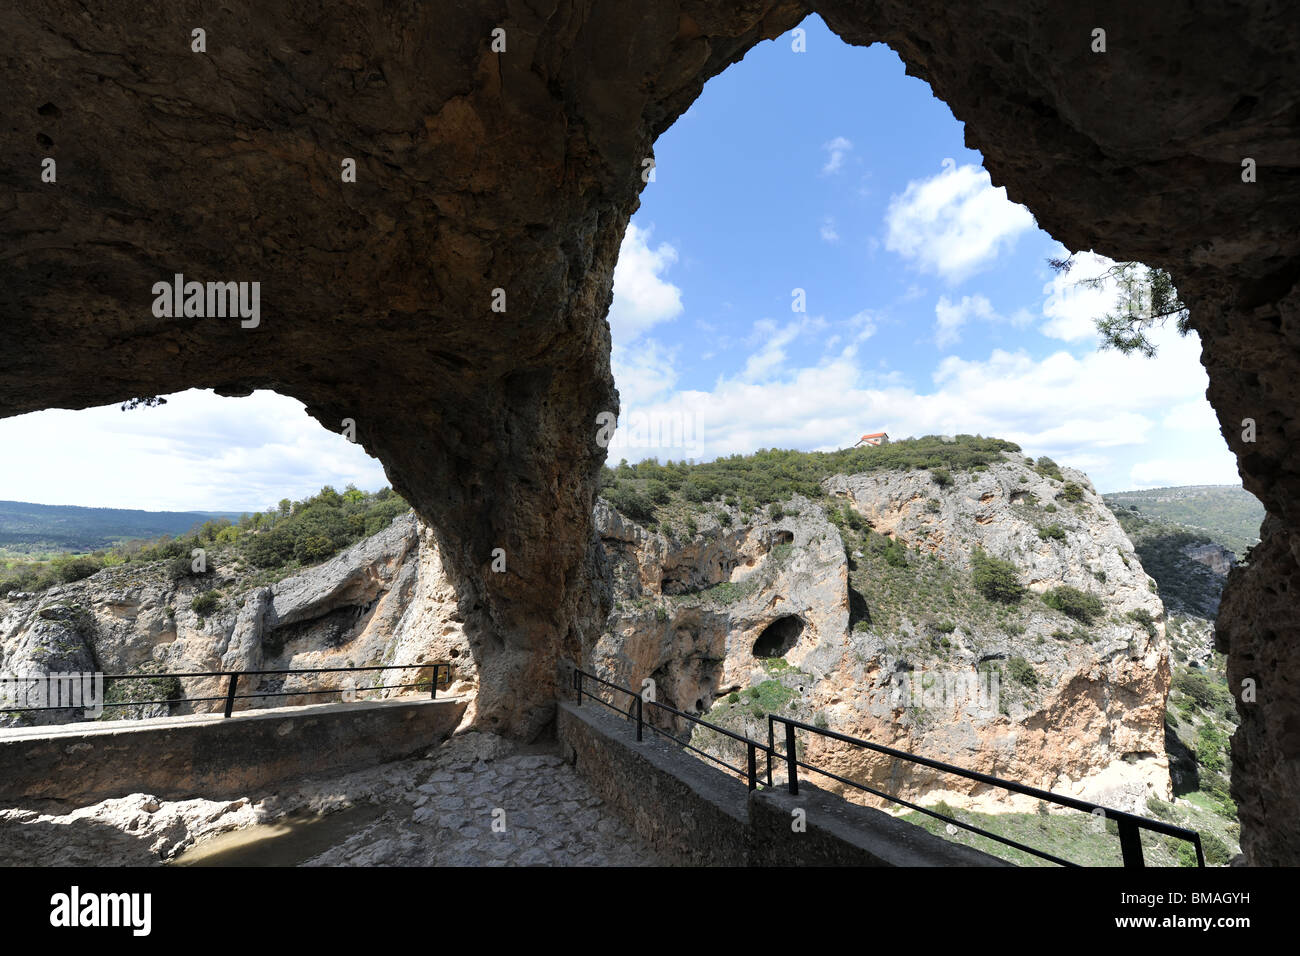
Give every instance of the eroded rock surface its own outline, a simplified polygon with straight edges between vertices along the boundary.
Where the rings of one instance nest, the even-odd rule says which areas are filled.
[[[614,570],[616,600],[607,631],[586,652],[599,677],[636,689],[651,678],[657,699],[679,710],[708,717],[757,740],[767,740],[766,712],[775,712],[884,745],[1143,814],[1148,797],[1171,798],[1163,716],[1171,678],[1163,607],[1123,530],[1082,472],[1063,468],[1063,481],[1040,475],[1022,455],[1011,453],[985,471],[957,474],[950,488],[941,489],[926,470],[834,476],[823,483],[833,509],[848,505],[879,534],[908,546],[912,563],[889,589],[851,573],[852,557],[822,504],[796,497],[778,521],[760,513],[743,521],[735,508],[726,524],[707,514],[699,518],[701,534],[683,538],[646,530],[601,503],[595,517]],[[1030,801],[816,737],[806,739],[811,762],[897,796],[996,810],[1033,808]],[[898,587],[969,587],[971,555],[976,549],[1012,563],[1029,596],[1003,615],[976,597],[970,615],[941,621],[917,607],[896,620],[882,616]],[[1103,610],[1085,627],[1044,605],[1036,596],[1064,584],[1095,596]],[[743,767],[744,748],[705,730],[694,741]],[[1077,489],[1078,503],[1063,497],[1067,481]]]
[[[0,604],[0,674],[28,674],[67,671],[118,674],[272,670],[413,664],[400,670],[252,676],[241,679],[238,693],[269,695],[240,701],[239,708],[286,706],[327,700],[313,692],[337,688],[364,689],[431,681],[432,669],[417,664],[450,663],[450,692],[473,695],[479,677],[434,538],[411,514],[397,517],[387,529],[358,543],[327,562],[267,586],[249,586],[252,570],[218,566],[202,577],[171,580],[163,563],[119,566],[30,598]],[[116,699],[149,700],[177,694],[175,704],[111,709],[108,715],[138,717],[217,711],[223,707],[226,678],[182,678],[175,687],[160,681],[150,686],[157,692]],[[4,722],[63,722],[81,715],[59,711],[0,717]],[[223,596],[217,609],[203,616],[190,607],[195,596],[218,589]],[[367,699],[412,692],[410,688],[368,692]]]
[[[581,0],[395,7],[385,3],[229,4],[203,13],[207,52],[191,52],[192,10],[155,1],[123,6],[47,0],[6,7],[0,25],[15,52],[3,65],[8,121],[0,150],[0,227],[7,255],[0,304],[8,348],[0,349],[0,414],[100,404],[198,386],[235,394],[268,387],[299,398],[327,429],[355,420],[358,440],[385,463],[393,484],[435,529],[483,679],[482,723],[527,738],[551,721],[557,662],[597,634],[607,605],[589,523],[598,464],[596,415],[619,407],[609,371],[608,307],[615,256],[656,138],[692,103],[712,75],[815,10],[849,44],[889,43],[950,107],[994,178],[1064,244],[1171,269],[1203,341],[1210,396],[1248,487],[1276,519],[1262,557],[1230,584],[1219,639],[1268,692],[1243,708],[1236,778],[1247,854],[1261,861],[1300,860],[1286,834],[1300,811],[1294,727],[1300,720],[1294,665],[1300,642],[1298,612],[1274,596],[1300,569],[1300,470],[1294,450],[1300,394],[1300,149],[1297,9],[1284,3],[1207,9],[1173,2],[1071,6],[1032,0],[956,5],[938,0],[664,0],[630,5]],[[262,282],[262,323],[153,318],[151,285],[178,273],[200,280]],[[58,160],[58,185],[40,181],[40,157]],[[357,159],[357,183],[340,182],[342,159]],[[489,571],[495,547],[508,552],[508,573]],[[506,29],[508,52],[491,52],[491,30]],[[507,292],[507,312],[490,312],[494,288]],[[1092,53],[1093,30],[1107,30],[1107,53]],[[1243,159],[1257,163],[1257,182],[1242,182]]]

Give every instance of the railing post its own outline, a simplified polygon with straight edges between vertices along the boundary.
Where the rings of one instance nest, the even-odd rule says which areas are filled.
[[[774,724],[772,716],[768,714],[768,745],[766,755],[766,783],[769,788],[773,786],[772,777],[772,763],[774,748]]]
[[[436,699],[437,695],[437,690],[439,670],[441,665],[435,663],[433,666],[432,680],[431,685],[431,699]]]
[[[1130,867],[1141,868],[1145,867],[1140,831],[1136,822],[1126,817],[1120,817],[1116,819],[1121,846],[1123,864],[1126,868]]]
[[[575,687],[577,694],[577,706],[581,706],[583,701],[583,696],[582,671],[575,668]]]
[[[636,738],[637,742],[643,742],[643,699],[639,693],[636,697]]]
[[[237,685],[239,676],[239,672],[234,672],[229,675],[229,681],[227,694],[224,711],[224,717],[227,718],[231,717],[234,705]]]
[[[796,746],[795,741],[795,729],[792,723],[785,721],[788,776],[788,787],[790,795],[798,795]]]
[[[757,789],[757,759],[756,744],[752,740],[747,742],[748,770],[748,788],[751,792]]]

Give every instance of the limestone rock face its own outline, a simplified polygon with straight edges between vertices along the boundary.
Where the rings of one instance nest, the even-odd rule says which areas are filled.
[[[1171,677],[1162,606],[1124,533],[1082,472],[1063,470],[1083,491],[1078,505],[1044,512],[1064,486],[1032,471],[1021,455],[983,471],[956,475],[953,486],[940,491],[927,471],[832,476],[823,487],[871,522],[875,530],[966,574],[974,548],[1014,563],[1031,594],[1066,584],[1093,593],[1105,609],[1085,640],[1061,634],[1063,617],[1029,596],[1022,625],[1004,630],[987,620],[963,620],[938,644],[923,620],[907,620],[897,629],[872,625],[873,589],[860,596],[849,588],[850,554],[820,505],[796,497],[778,522],[762,516],[725,527],[708,514],[699,519],[700,535],[686,541],[647,531],[601,503],[595,518],[614,569],[616,602],[606,630],[586,651],[597,676],[634,689],[653,679],[656,699],[678,710],[723,721],[754,739],[766,740],[766,719],[746,712],[749,688],[779,684],[777,712],[863,739],[1124,809],[1146,812],[1146,797],[1170,797],[1169,765],[1164,743],[1164,710]],[[813,763],[900,797],[947,801],[976,808],[1025,810],[1035,803],[811,736],[806,750]],[[744,749],[704,730],[695,742],[743,767]],[[1014,658],[1029,663],[1038,684],[1027,690],[1001,670]],[[1048,518],[1069,529],[1063,541],[1038,535]],[[691,731],[681,719],[663,722],[678,733]],[[1129,618],[1130,611],[1149,618],[1149,627]],[[626,709],[625,695],[613,695],[611,702]]]
[[[1183,549],[1183,553],[1190,559],[1207,567],[1216,575],[1220,577],[1226,577],[1231,570],[1237,563],[1235,555],[1232,551],[1218,544],[1211,543],[1203,545],[1189,545]]]
[[[267,587],[241,588],[241,573],[222,567],[201,578],[171,582],[158,565],[116,567],[39,596],[0,605],[0,672],[9,674],[90,671],[106,673],[242,671],[446,662],[453,665],[452,691],[472,694],[479,679],[434,539],[413,515],[407,515],[325,563]],[[240,702],[241,707],[282,706],[317,702],[321,697],[308,691],[425,682],[433,676],[430,667],[370,672],[251,676],[241,679],[238,692],[274,695]],[[180,681],[183,700],[172,708],[176,714],[220,710],[223,701],[201,701],[226,694],[226,678],[185,678]],[[216,589],[227,596],[215,612],[201,618],[189,605],[196,595]],[[28,716],[22,722],[67,720],[66,712]],[[167,708],[131,709],[129,716],[150,716]],[[371,692],[368,697],[410,693],[410,689]]]
[[[191,50],[192,11],[154,0],[86,12],[73,0],[9,4],[0,25],[16,52],[2,64],[8,123],[0,148],[6,183],[0,218],[7,263],[1,285],[0,416],[53,407],[79,408],[204,386],[234,395],[265,387],[299,398],[327,429],[353,419],[359,441],[386,464],[392,483],[434,529],[484,681],[480,722],[519,737],[533,737],[552,720],[557,664],[598,635],[608,603],[590,521],[601,448],[595,416],[619,410],[609,368],[608,310],[615,257],[656,139],[727,65],[816,12],[849,44],[888,43],[952,110],[997,183],[1065,245],[1170,269],[1201,337],[1211,399],[1247,486],[1279,520],[1277,534],[1300,542],[1300,469],[1295,452],[1300,390],[1300,156],[1297,10],[1285,3],[1207,9],[1167,0],[1095,7],[1023,0],[954,5],[946,0],[659,0],[628,5],[584,0],[396,6],[374,0],[221,6],[205,13],[206,52]],[[151,286],[178,273],[197,281],[261,282],[261,323],[154,318]],[[1300,615],[1283,605],[1265,628],[1245,596],[1220,620],[1236,654],[1285,664],[1300,646]],[[1264,801],[1244,776],[1238,782],[1248,827],[1281,834],[1300,813],[1300,798]],[[1300,720],[1296,694],[1279,693],[1244,706],[1240,739]],[[1296,571],[1276,546],[1277,557],[1236,576],[1229,588],[1265,594]],[[40,181],[40,157],[58,160],[57,185]],[[357,160],[357,182],[341,182],[343,159]],[[508,553],[508,573],[490,570],[495,548]],[[494,28],[506,30],[507,52],[491,51]],[[506,312],[490,311],[496,288],[507,293]],[[1106,53],[1092,51],[1096,28],[1107,30]],[[1271,752],[1262,738],[1241,752]]]

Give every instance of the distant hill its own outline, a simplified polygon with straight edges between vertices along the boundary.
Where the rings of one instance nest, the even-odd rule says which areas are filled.
[[[47,505],[0,500],[0,549],[28,554],[47,552],[86,552],[108,547],[125,540],[182,534],[210,519],[224,517],[237,519],[241,512],[171,512]]]
[[[1202,534],[1241,556],[1259,540],[1259,528],[1266,511],[1255,497],[1241,487],[1232,485],[1207,485],[1160,488],[1104,494],[1103,498],[1113,511],[1137,509],[1143,516],[1174,526]]]

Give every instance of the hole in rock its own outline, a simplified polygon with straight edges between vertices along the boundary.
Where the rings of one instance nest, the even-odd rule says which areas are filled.
[[[753,656],[759,658],[783,657],[796,645],[804,629],[804,621],[797,616],[789,615],[777,619],[766,627],[754,642],[753,649]]]

